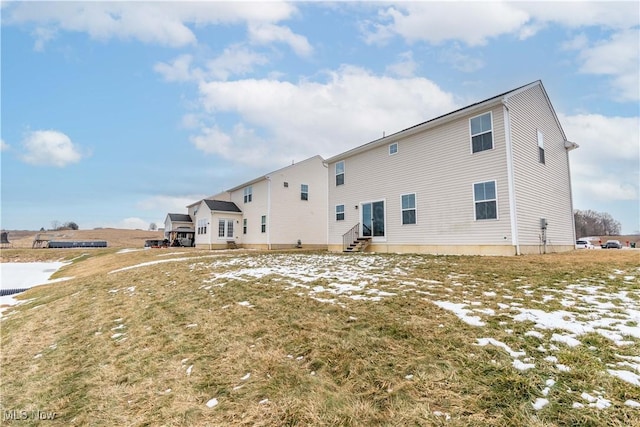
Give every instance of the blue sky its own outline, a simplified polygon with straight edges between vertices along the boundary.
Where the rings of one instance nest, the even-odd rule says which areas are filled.
[[[640,6],[635,2],[214,2],[1,2],[1,131],[2,201],[1,226],[5,229],[49,229],[53,221],[75,221],[83,230],[96,227],[147,228],[152,221],[161,225],[167,212],[186,212],[185,205],[316,154],[326,158],[394,132],[539,79],[544,84],[568,138],[581,146],[570,154],[574,208],[610,213],[627,233],[640,232],[640,130]]]

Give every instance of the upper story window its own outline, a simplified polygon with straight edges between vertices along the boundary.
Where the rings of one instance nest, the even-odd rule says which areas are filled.
[[[389,145],[389,155],[393,155],[397,153],[398,151],[398,143],[394,143]]]
[[[416,224],[416,197],[415,192],[411,194],[406,194],[401,196],[402,202],[402,225],[411,224]]]
[[[497,206],[496,185],[496,181],[487,181],[489,182],[473,183],[474,193],[475,217],[476,220],[497,219]]]
[[[537,135],[538,151],[539,163],[545,164],[544,140],[543,134],[540,130],[537,131]]]
[[[493,149],[492,126],[492,116],[491,111],[482,115],[470,119],[472,150],[473,153]]]
[[[340,161],[335,164],[335,178],[336,186],[342,185],[344,184],[345,166],[344,161]]]
[[[244,203],[248,203],[252,201],[252,186],[249,186],[244,188]]]
[[[301,184],[301,200],[308,200],[308,185],[304,184]]]
[[[345,219],[345,212],[344,205],[336,205],[336,221],[341,221]]]

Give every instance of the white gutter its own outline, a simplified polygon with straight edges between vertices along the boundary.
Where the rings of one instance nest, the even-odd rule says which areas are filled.
[[[507,99],[502,99],[504,119],[504,127],[506,146],[507,174],[508,178],[509,203],[510,207],[510,217],[511,227],[512,243],[516,248],[516,256],[521,254],[519,242],[519,238],[517,216],[517,210],[514,178],[513,155],[513,150],[511,138],[511,131],[509,110],[508,108]]]

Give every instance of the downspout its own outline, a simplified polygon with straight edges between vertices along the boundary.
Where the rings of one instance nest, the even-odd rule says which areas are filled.
[[[572,190],[571,173],[570,166],[569,151],[579,148],[579,145],[575,143],[569,141],[565,141],[564,143],[566,155],[567,166],[569,187],[570,200],[571,214],[571,223],[573,226],[573,242],[577,239],[575,228],[575,220],[573,206],[573,197]]]
[[[509,200],[512,243],[516,249],[516,255],[521,255],[521,252],[519,242],[519,232],[517,218],[517,209],[514,177],[513,154],[513,150],[511,136],[511,130],[509,110],[507,100],[505,97],[502,101],[503,107],[505,134],[506,152]]]
[[[329,166],[327,162],[322,161],[322,165],[327,169],[327,176],[325,182],[327,185],[325,197],[326,204],[325,209],[327,217],[326,218],[326,246],[328,251],[329,245],[329,222],[332,214],[330,209],[329,202],[329,189],[330,183],[328,173]]]
[[[269,176],[265,176],[266,179],[268,184],[267,201],[267,220],[266,224],[267,230],[267,249],[271,251],[271,244],[270,233],[271,225],[270,227],[271,219],[271,177]]]

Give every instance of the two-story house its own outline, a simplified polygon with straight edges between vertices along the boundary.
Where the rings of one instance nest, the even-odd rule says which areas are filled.
[[[328,249],[335,251],[346,250],[359,236],[369,243],[368,250],[379,252],[408,252],[444,254],[486,254],[509,255],[570,250],[574,248],[575,237],[568,152],[578,146],[567,139],[541,82],[537,81],[417,125],[345,152],[328,159]]]

